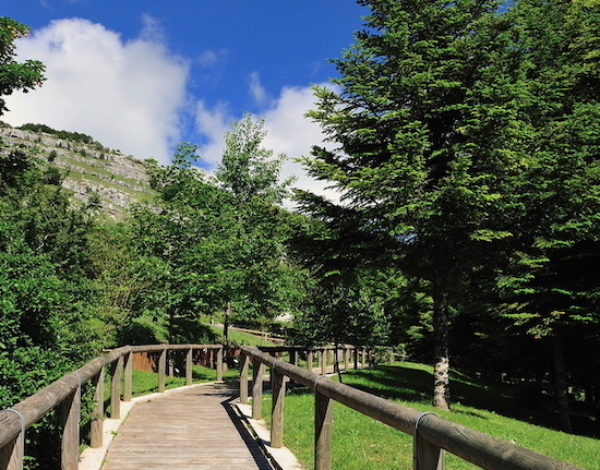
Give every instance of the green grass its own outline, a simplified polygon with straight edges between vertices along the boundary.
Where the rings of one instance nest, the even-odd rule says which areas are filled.
[[[237,345],[260,346],[275,346],[276,344],[263,338],[263,337],[235,330],[230,328],[228,334],[230,343]],[[218,336],[219,341],[224,341],[223,332],[223,328],[214,325],[210,325],[211,331]]]
[[[454,374],[453,392],[454,398],[453,410],[449,412],[440,411],[430,405],[430,391],[432,380],[430,366],[412,363],[397,363],[391,366],[381,366],[372,370],[353,370],[343,376],[344,383],[424,412],[431,411],[446,419],[530,449],[537,452],[590,470],[600,459],[600,442],[593,438],[571,435],[511,418],[505,415],[518,415],[526,411],[515,407],[507,391],[480,385],[459,373]],[[412,469],[412,437],[335,402],[334,407],[333,444],[332,454],[333,468],[343,468],[347,470],[378,469]],[[284,442],[307,468],[313,468],[313,424],[314,406],[312,392],[304,388],[295,388],[286,396],[284,426]],[[478,468],[448,453],[446,459],[447,469],[456,470]],[[266,420],[270,420],[270,397],[266,395],[263,407]]]
[[[133,388],[132,393],[134,397],[148,394],[158,392],[158,373],[150,372],[134,369],[132,378],[133,380]],[[216,371],[207,367],[195,365],[192,370],[192,380],[194,384],[212,382],[216,381]],[[165,379],[165,388],[170,389],[180,387],[185,385],[185,377],[171,377],[167,376]],[[224,380],[239,379],[239,371],[236,369],[230,369],[223,374]],[[110,380],[107,375],[105,383],[104,392],[105,400],[109,400],[110,396]]]

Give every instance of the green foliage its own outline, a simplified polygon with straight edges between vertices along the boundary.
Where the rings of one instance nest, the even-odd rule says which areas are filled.
[[[14,60],[16,54],[14,42],[15,40],[28,34],[29,28],[26,26],[6,17],[0,17],[0,116],[8,109],[2,96],[11,95],[16,90],[27,92],[42,84],[45,79],[43,75],[44,70],[44,66],[41,62],[34,60],[27,60],[21,64]]]
[[[92,307],[98,298],[89,268],[89,252],[88,235],[91,229],[91,220],[85,210],[72,207],[66,194],[58,187],[46,185],[44,175],[35,160],[16,150],[0,158],[0,408],[6,408],[43,388],[97,353],[102,347],[101,329],[96,326]],[[28,454],[34,458],[30,465],[36,466],[36,456],[45,455],[37,463],[51,466],[56,464],[45,450],[53,426],[50,417],[28,435]]]
[[[37,133],[41,132],[55,136],[59,138],[73,142],[85,144],[95,144],[99,145],[91,136],[81,133],[62,130],[56,130],[44,124],[27,123],[18,127],[18,129],[25,130]]]

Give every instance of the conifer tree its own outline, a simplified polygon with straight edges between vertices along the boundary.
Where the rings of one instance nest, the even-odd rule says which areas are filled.
[[[342,203],[337,206],[313,195],[299,194],[305,211],[329,221],[352,217],[357,232],[369,233],[372,239],[387,238],[383,258],[400,260],[405,271],[427,282],[433,299],[434,355],[434,406],[449,408],[449,366],[448,329],[454,305],[465,294],[470,277],[491,274],[494,261],[500,254],[495,248],[499,241],[511,236],[504,213],[511,201],[515,179],[520,172],[519,158],[511,148],[520,131],[513,126],[519,90],[512,78],[512,61],[505,17],[497,13],[497,2],[464,0],[451,3],[433,0],[361,0],[371,11],[364,30],[357,33],[355,44],[334,62],[341,76],[334,80],[335,88],[317,87],[318,106],[309,116],[321,124],[332,146],[314,148],[313,158],[305,160],[313,177],[329,181],[343,193]]]

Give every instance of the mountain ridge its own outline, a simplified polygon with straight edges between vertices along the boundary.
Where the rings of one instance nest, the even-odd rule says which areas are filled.
[[[118,219],[123,217],[132,203],[150,201],[155,193],[150,186],[150,181],[146,170],[148,166],[146,162],[131,155],[125,155],[121,151],[108,148],[84,134],[56,130],[40,124],[28,124],[18,127],[13,127],[1,121],[0,126],[0,155],[4,155],[14,150],[20,150],[39,161],[44,169],[48,170],[54,167],[55,176],[62,186],[72,192],[74,199],[85,202],[95,199],[101,209],[109,218]],[[55,172],[60,171],[60,176]]]

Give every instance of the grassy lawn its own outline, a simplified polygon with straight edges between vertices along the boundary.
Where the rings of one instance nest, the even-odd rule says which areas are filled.
[[[528,411],[516,408],[507,390],[499,390],[479,385],[460,373],[453,374],[453,411],[445,412],[432,408],[429,395],[432,382],[430,366],[413,363],[396,363],[390,366],[381,366],[372,370],[353,370],[343,376],[344,383],[421,411],[432,411],[451,421],[517,444],[542,454],[588,469],[594,468],[600,460],[600,442],[596,439],[568,434],[528,423],[508,416],[521,416]],[[342,468],[347,470],[378,469],[412,469],[412,437],[404,434],[335,402],[334,407],[333,442],[333,468]],[[311,391],[299,387],[290,391],[286,397],[284,425],[284,442],[307,468],[313,468],[313,425],[314,405]],[[463,469],[478,468],[448,453],[446,460],[446,469]],[[264,415],[268,422],[271,407],[270,396],[265,396]]]
[[[133,388],[132,392],[134,397],[153,393],[158,391],[158,374],[153,372],[149,372],[133,369]],[[216,370],[202,366],[196,365],[193,366],[192,377],[193,383],[203,383],[216,381]],[[185,385],[185,377],[170,377],[168,375],[165,379],[165,385],[166,389],[170,389],[180,387]],[[239,371],[236,369],[230,369],[223,374],[224,380],[235,379],[239,378]],[[109,377],[107,376],[105,381],[104,394],[107,405],[110,398],[110,386]]]
[[[230,328],[228,334],[230,343],[236,345],[261,346],[275,346],[276,344],[263,338],[263,337],[256,335],[234,330]],[[224,341],[223,332],[223,328],[215,325],[210,325],[211,331],[218,336],[219,341]]]

